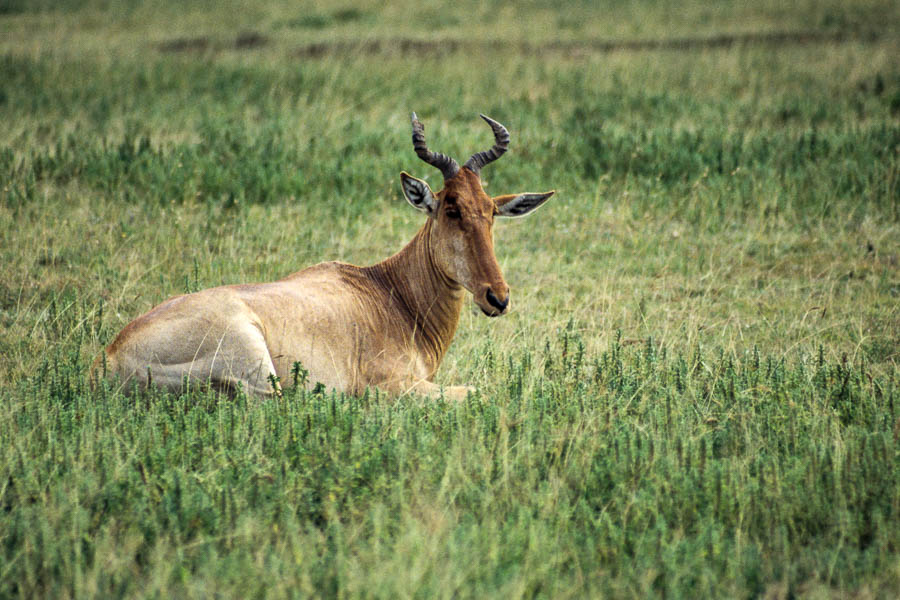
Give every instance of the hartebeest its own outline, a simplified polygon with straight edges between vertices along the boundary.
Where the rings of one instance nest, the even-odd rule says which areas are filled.
[[[404,248],[383,262],[364,268],[334,261],[315,265],[272,283],[223,286],[171,298],[128,324],[94,364],[95,372],[104,366],[107,376],[118,376],[123,386],[154,384],[177,391],[187,379],[232,392],[241,386],[249,393],[263,395],[280,392],[273,375],[286,382],[297,360],[309,372],[308,385],[318,384],[355,395],[372,386],[395,396],[411,391],[436,397],[442,390],[432,380],[458,325],[466,289],[486,316],[500,316],[509,310],[510,293],[494,253],[492,231],[495,216],[515,217],[529,214],[555,192],[513,194],[490,198],[481,186],[480,169],[506,152],[510,138],[505,126],[483,115],[496,139],[492,149],[474,154],[461,168],[454,159],[427,149],[422,123],[412,113],[412,144],[419,158],[442,171],[444,188],[435,195],[426,182],[401,172],[402,189],[409,203],[429,216],[425,224]],[[448,397],[464,398],[471,387],[454,386],[443,389]]]

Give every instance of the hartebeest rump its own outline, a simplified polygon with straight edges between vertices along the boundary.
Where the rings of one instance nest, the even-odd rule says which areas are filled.
[[[508,311],[510,294],[494,253],[492,228],[495,217],[528,215],[555,192],[513,194],[489,198],[482,186],[479,169],[500,157],[508,148],[509,134],[504,126],[482,115],[493,130],[496,142],[490,150],[474,154],[462,167],[446,155],[427,150],[423,127],[412,113],[413,146],[419,158],[442,171],[445,187],[435,195],[426,182],[401,172],[402,189],[409,203],[429,216],[424,225],[402,250],[380,263],[365,268],[339,262],[323,262],[271,283],[223,286],[171,298],[128,324],[95,362],[95,373],[104,367],[107,376],[118,377],[123,387],[155,385],[179,391],[187,379],[232,392],[240,386],[256,396],[280,392],[271,376],[287,382],[297,360],[309,372],[308,385],[321,383],[327,388],[358,395],[370,386],[396,396],[410,391],[437,397],[442,389],[431,381],[456,331],[466,289],[486,316],[500,316]],[[471,387],[451,386],[442,390],[448,397],[464,398]]]

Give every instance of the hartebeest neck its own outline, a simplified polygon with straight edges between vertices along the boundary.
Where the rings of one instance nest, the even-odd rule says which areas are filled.
[[[456,331],[464,298],[464,290],[459,283],[448,278],[438,267],[434,259],[433,230],[433,221],[429,218],[426,223],[402,250],[384,261],[366,269],[369,274],[391,296],[391,303],[398,307],[404,314],[410,338],[421,353],[432,373],[436,370],[448,348]]]

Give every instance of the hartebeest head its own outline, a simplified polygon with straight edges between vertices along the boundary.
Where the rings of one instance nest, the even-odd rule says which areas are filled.
[[[443,154],[429,151],[425,142],[424,128],[413,112],[412,117],[413,145],[418,156],[424,161],[440,170],[444,179],[442,190],[435,195],[426,182],[401,172],[403,192],[411,205],[424,212],[433,220],[431,245],[434,261],[445,277],[458,283],[473,294],[476,303],[487,316],[498,316],[507,312],[510,299],[509,287],[506,283],[494,253],[492,230],[495,216],[517,217],[529,214],[551,197],[554,192],[513,194],[491,197],[484,191],[480,177],[480,169],[505,153],[509,143],[509,133],[503,125],[485,116],[480,115],[492,128],[496,142],[490,150],[476,153],[460,168],[455,160]]]

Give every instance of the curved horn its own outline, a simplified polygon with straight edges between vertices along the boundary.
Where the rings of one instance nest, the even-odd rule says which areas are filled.
[[[419,158],[425,162],[439,169],[442,173],[445,180],[449,179],[456,175],[460,168],[457,162],[450,157],[441,153],[437,153],[429,151],[426,144],[424,133],[424,127],[413,112],[411,117],[412,129],[412,138],[414,149]]]
[[[496,160],[506,152],[508,148],[510,138],[508,130],[500,123],[482,114],[481,118],[485,120],[491,127],[494,133],[495,139],[495,143],[490,150],[476,153],[471,156],[464,166],[477,174],[479,174],[481,168],[490,163]]]

